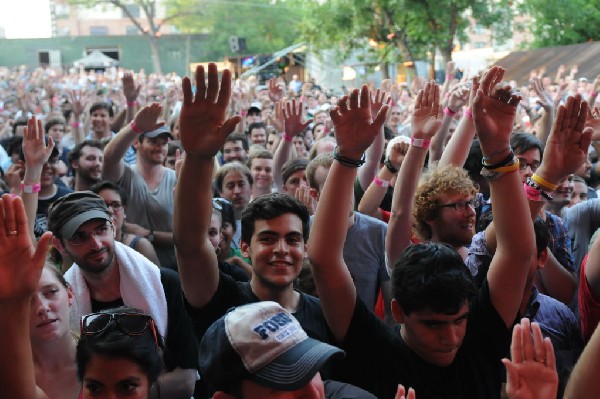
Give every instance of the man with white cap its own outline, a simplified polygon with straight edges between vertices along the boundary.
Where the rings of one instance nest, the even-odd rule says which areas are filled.
[[[126,125],[108,144],[104,151],[103,177],[120,185],[127,192],[129,199],[127,232],[145,237],[154,245],[161,266],[176,269],[176,260],[174,250],[172,229],[173,209],[173,191],[176,181],[176,176],[174,171],[164,166],[167,152],[167,144],[172,135],[163,122],[156,122],[162,111],[159,104],[155,103],[141,109],[130,124]],[[123,159],[126,149],[133,144],[137,151],[137,160],[135,165],[127,166]]]
[[[375,398],[367,392],[350,385],[331,381],[323,382],[318,371],[327,360],[333,357],[343,357],[344,353],[341,349],[309,337],[294,316],[276,302],[264,301],[241,306],[233,309],[210,326],[200,344],[200,373],[217,392],[213,395],[213,399],[225,399],[242,398],[247,399],[281,397],[284,392],[286,398],[322,399],[326,398]]]

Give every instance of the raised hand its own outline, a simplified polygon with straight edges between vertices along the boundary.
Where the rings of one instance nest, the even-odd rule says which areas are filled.
[[[127,103],[131,103],[135,102],[139,94],[141,86],[139,85],[136,87],[133,76],[133,74],[129,73],[125,73],[122,78],[123,92],[126,99]]]
[[[356,89],[351,92],[350,96],[344,96],[339,100],[338,105],[330,110],[330,116],[335,128],[335,135],[338,146],[338,152],[339,154],[352,159],[360,159],[365,151],[371,144],[376,136],[378,135],[387,115],[389,109],[389,105],[383,105],[374,120],[371,118],[371,104],[370,93],[366,85],[363,85],[360,92]]]
[[[558,385],[558,375],[556,371],[554,350],[550,339],[543,337],[538,323],[530,323],[528,319],[524,318],[521,323],[514,326],[511,347],[511,360],[505,359],[501,360],[507,369],[507,378],[506,391],[510,399],[538,399],[556,398]]]
[[[412,130],[412,136],[417,139],[429,139],[434,136],[441,126],[441,121],[438,117],[440,97],[440,90],[438,85],[433,81],[426,83],[424,89],[420,90],[415,101],[411,122]]]
[[[481,76],[477,75],[472,78],[472,84],[469,96],[468,107],[472,110],[474,100],[480,86],[480,80]]]
[[[284,133],[288,136],[293,137],[297,135],[306,129],[308,125],[312,122],[312,119],[302,122],[303,116],[302,117],[303,104],[300,100],[297,104],[295,99],[292,99],[292,101],[288,101],[283,108],[284,124]]]
[[[557,183],[566,176],[574,172],[584,163],[587,156],[587,151],[590,144],[593,131],[591,127],[585,127],[588,114],[588,106],[586,101],[583,101],[580,95],[568,97],[565,105],[559,106],[550,134],[547,141],[542,164],[536,173],[552,183]]]
[[[554,103],[551,96],[544,87],[542,82],[540,78],[535,78],[530,82],[532,87],[534,91],[538,97],[537,103],[541,105],[546,112],[552,111],[554,107]]]
[[[283,132],[285,128],[284,125],[285,123],[283,110],[285,101],[281,100],[275,103],[274,115],[272,114],[268,116],[269,124],[273,126],[276,130],[279,133]]]
[[[383,105],[385,104],[390,106],[391,102],[391,98],[385,90],[381,89],[377,89],[375,95],[371,99],[371,118],[374,119]]]
[[[27,127],[24,129],[22,146],[26,165],[27,168],[37,168],[41,170],[50,157],[55,145],[52,138],[48,136],[48,144],[46,145],[44,137],[44,130],[42,126],[42,122],[33,117],[28,120]]]
[[[596,141],[600,140],[600,114],[597,107],[596,107],[593,113],[588,107],[588,114],[587,119],[585,125],[586,128],[592,128],[593,131],[592,136],[592,141]]]
[[[27,225],[27,220],[23,203],[20,197],[13,197],[6,193],[0,200],[0,300],[17,300],[29,297],[37,288],[42,269],[52,233],[48,232],[44,233],[35,248],[31,240]]]
[[[71,90],[67,92],[71,105],[74,116],[79,116],[84,113],[86,106],[86,97],[82,95],[81,90]]]
[[[180,135],[182,144],[188,156],[195,155],[205,158],[210,158],[216,155],[224,143],[227,137],[241,120],[238,115],[225,120],[227,108],[231,94],[231,73],[227,69],[223,71],[221,83],[219,86],[217,66],[211,62],[208,66],[208,84],[206,84],[204,66],[198,66],[196,70],[196,91],[195,96],[192,92],[190,78],[184,77],[182,84],[184,99],[180,115]]]
[[[469,90],[467,86],[463,85],[458,85],[451,91],[449,96],[447,105],[450,110],[454,112],[458,111],[466,104],[469,99]]]
[[[137,130],[144,132],[150,132],[157,129],[165,124],[164,122],[157,122],[158,118],[162,115],[162,108],[160,104],[156,103],[151,104],[146,106],[139,110],[135,116],[133,121],[135,125]]]
[[[296,189],[294,193],[294,197],[304,204],[308,210],[310,215],[314,215],[317,207],[316,200],[312,197],[311,192],[311,188],[305,185],[301,185]]]
[[[272,102],[276,102],[284,98],[285,92],[285,86],[280,78],[272,77],[268,82],[268,93],[269,97]]]
[[[479,136],[482,149],[485,155],[500,153],[507,148],[510,134],[511,134],[518,104],[521,98],[520,96],[511,92],[511,86],[507,84],[501,84],[502,78],[504,74],[504,68],[497,66],[493,66],[486,70],[483,74],[477,94],[473,102],[472,114],[476,129]]]

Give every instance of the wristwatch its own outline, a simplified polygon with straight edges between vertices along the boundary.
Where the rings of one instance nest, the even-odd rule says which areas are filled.
[[[149,234],[145,236],[146,239],[152,243],[154,240],[155,238],[153,229],[152,231],[151,229]]]

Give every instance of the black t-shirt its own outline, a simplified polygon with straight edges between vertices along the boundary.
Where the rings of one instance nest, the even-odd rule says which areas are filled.
[[[203,308],[195,308],[190,305],[188,301],[184,298],[186,310],[191,317],[198,342],[200,342],[204,334],[210,325],[224,315],[230,308],[261,301],[253,292],[249,282],[238,282],[221,271],[219,274],[219,285],[212,299]],[[333,337],[327,325],[321,308],[319,299],[304,293],[300,292],[300,299],[297,310],[293,314],[307,334],[309,336],[324,342],[333,343]]]
[[[185,311],[183,300],[183,295],[179,276],[175,271],[165,268],[160,268],[161,281],[167,302],[168,320],[168,330],[165,339],[164,361],[166,369],[170,371],[177,367],[184,369],[198,369],[198,347],[197,342],[194,336],[190,320]],[[124,305],[122,299],[109,302],[101,302],[91,299],[92,311],[97,312],[101,310],[122,306]]]
[[[223,261],[218,261],[218,266],[220,271],[232,277],[235,281],[246,282],[250,280],[250,277],[239,267]]]
[[[393,398],[399,383],[415,389],[419,399],[457,398],[499,398],[501,387],[501,359],[507,355],[511,338],[511,333],[491,303],[487,281],[470,302],[470,310],[466,334],[462,344],[453,363],[447,367],[437,367],[426,362],[410,349],[403,340],[398,329],[391,329],[379,319],[357,298],[354,314],[346,336],[340,347],[346,351],[346,362],[341,376],[346,381],[369,391],[381,398]]]
[[[49,207],[53,202],[62,197],[74,191],[62,185],[56,184],[57,190],[54,196],[44,199],[38,199],[38,204],[36,214],[36,218],[34,226],[34,233],[37,238],[41,237],[42,234],[48,230],[48,211]]]

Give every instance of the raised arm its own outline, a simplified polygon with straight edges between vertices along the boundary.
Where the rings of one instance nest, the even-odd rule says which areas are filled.
[[[102,174],[105,179],[117,182],[123,175],[125,168],[124,156],[128,149],[138,137],[140,133],[153,131],[164,124],[163,122],[159,123],[156,121],[161,114],[162,110],[161,106],[156,102],[141,109],[135,116],[134,120],[121,129],[121,131],[110,140],[104,150],[104,158]]]
[[[530,82],[538,98],[537,103],[540,104],[544,111],[541,119],[539,123],[539,128],[535,135],[545,144],[551,131],[555,110],[553,99],[543,85],[542,81],[537,77]]]
[[[410,243],[412,228],[412,214],[414,199],[420,175],[431,140],[439,129],[441,122],[438,118],[438,113],[440,97],[440,89],[432,80],[426,84],[424,89],[419,92],[416,99],[411,123],[412,129],[412,143],[401,166],[395,185],[391,208],[391,214],[386,237],[386,251],[388,270],[392,269],[399,256]]]
[[[293,99],[289,101],[283,106],[284,128],[283,138],[274,153],[273,160],[273,179],[278,192],[283,192],[283,183],[281,171],[284,164],[293,157],[294,146],[293,145],[293,138],[304,130],[313,120],[302,122],[302,115],[303,105],[302,101],[297,101]]]
[[[465,111],[454,133],[450,139],[446,147],[442,153],[438,166],[454,165],[459,167],[463,166],[468,156],[471,144],[475,135],[475,126],[472,117],[472,113],[473,101],[479,87],[479,76],[474,76],[469,98],[468,107]]]
[[[335,128],[338,146],[334,155],[336,159],[332,165],[319,200],[308,244],[308,253],[313,269],[313,275],[317,290],[320,294],[321,303],[326,320],[336,339],[340,341],[345,337],[354,310],[356,299],[356,290],[343,258],[343,249],[347,231],[347,219],[350,212],[354,181],[356,177],[356,168],[364,152],[380,132],[388,110],[388,105],[383,106],[373,122],[370,110],[370,92],[364,85],[360,91],[354,90],[349,97],[344,96],[330,112]]]
[[[446,105],[443,110],[444,115],[442,119],[441,127],[432,140],[431,145],[429,159],[429,166],[440,160],[444,151],[445,142],[451,125],[454,119],[454,114],[459,111],[467,103],[469,96],[469,89],[465,86],[457,86],[451,91]]]
[[[140,91],[141,85],[136,86],[134,80],[132,73],[124,73],[122,80],[123,93],[126,99],[127,109],[125,117],[125,123],[129,123],[134,119],[136,111],[136,101],[138,97]]]
[[[44,139],[44,131],[42,127],[42,122],[33,117],[28,121],[27,126],[24,131],[22,147],[26,165],[23,183],[26,189],[22,191],[21,195],[23,199],[25,209],[28,222],[28,228],[31,235],[32,243],[36,240],[33,232],[38,203],[38,194],[37,190],[28,189],[27,186],[31,187],[40,183],[44,165],[49,159],[54,148],[54,143],[51,137],[48,138],[47,146]]]
[[[492,209],[496,232],[497,249],[492,259],[489,271],[487,276],[492,303],[507,327],[511,326],[517,316],[531,261],[536,252],[533,225],[530,221],[530,212],[524,193],[514,156],[510,160],[510,167],[489,182],[494,205]],[[492,165],[501,164],[511,153],[509,142],[517,107],[521,97],[512,93],[510,86],[501,84],[504,69],[494,65],[485,72],[473,104],[473,118],[480,140],[482,151],[487,164]]]
[[[365,153],[366,163],[358,169],[358,178],[361,189],[366,190],[369,185],[378,172],[381,158],[384,150],[384,137],[383,126],[380,133],[376,137]],[[371,111],[373,119],[376,116],[384,103],[389,106],[391,102],[390,96],[379,88],[371,99]]]
[[[214,158],[235,126],[240,121],[240,117],[236,116],[226,120],[225,117],[231,92],[231,75],[228,69],[223,72],[221,84],[219,86],[217,66],[211,62],[208,67],[208,84],[206,83],[204,67],[200,66],[196,69],[196,94],[192,92],[190,79],[186,76],[182,83],[184,100],[180,116],[180,137],[186,155],[182,165],[175,191],[174,225],[173,232],[179,271],[183,290],[187,300],[192,306],[200,308],[208,303],[216,291],[219,280],[218,262],[214,248],[207,237],[212,211],[212,172],[214,164]]]
[[[28,231],[26,214],[21,199],[5,194],[0,200],[0,316],[3,321],[0,330],[0,342],[4,342],[0,355],[0,398],[36,399],[36,387],[34,366],[29,333],[30,325],[29,320],[31,297],[37,288],[49,243],[52,234],[48,232],[41,237],[35,249]]]

